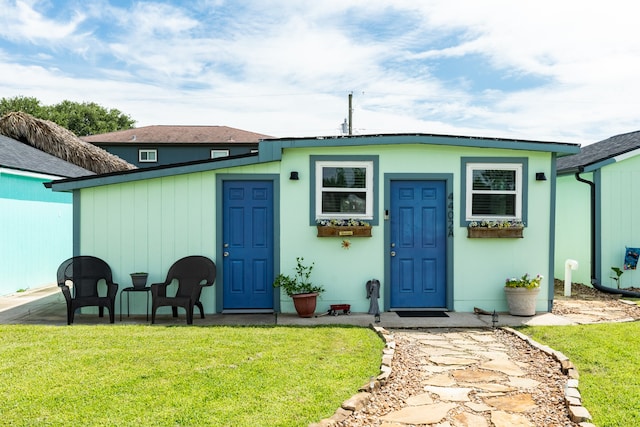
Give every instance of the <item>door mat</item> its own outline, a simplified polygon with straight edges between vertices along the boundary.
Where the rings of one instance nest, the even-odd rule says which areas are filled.
[[[396,311],[396,314],[400,317],[449,317],[446,312],[440,311]]]

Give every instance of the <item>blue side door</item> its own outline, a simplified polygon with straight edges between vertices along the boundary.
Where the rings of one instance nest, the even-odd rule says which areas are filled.
[[[409,181],[400,180],[391,182],[390,243],[390,267],[391,271],[390,296],[390,309],[413,309],[446,308],[446,191],[445,181]]]
[[[223,186],[223,275],[223,310],[261,311],[273,309],[273,246],[274,242],[273,188],[273,181],[224,181]]]

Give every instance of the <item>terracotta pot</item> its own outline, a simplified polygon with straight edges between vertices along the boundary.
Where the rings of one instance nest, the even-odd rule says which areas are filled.
[[[312,318],[315,312],[318,293],[306,293],[304,294],[298,294],[292,295],[294,306],[299,316],[305,318]]]
[[[504,288],[509,308],[509,314],[517,316],[533,316],[536,312],[536,302],[537,296],[540,292],[540,288],[516,288],[506,287]]]

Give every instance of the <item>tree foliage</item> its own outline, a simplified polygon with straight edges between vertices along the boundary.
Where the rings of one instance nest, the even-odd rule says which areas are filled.
[[[66,100],[50,106],[42,105],[38,98],[18,96],[17,97],[0,99],[0,117],[10,112],[21,111],[32,115],[37,118],[49,120],[71,131],[79,136],[98,134],[133,128],[136,120],[116,109],[108,109],[93,102],[85,102],[79,103]]]

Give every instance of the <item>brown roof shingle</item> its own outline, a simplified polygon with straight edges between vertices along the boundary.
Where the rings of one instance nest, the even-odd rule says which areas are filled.
[[[170,144],[181,143],[256,143],[263,139],[272,137],[266,135],[242,130],[225,126],[183,126],[161,125],[152,125],[143,127],[107,133],[82,137],[83,140],[94,144],[107,143],[153,143],[157,144],[166,143]]]

